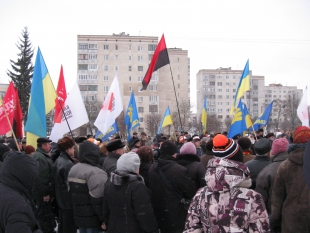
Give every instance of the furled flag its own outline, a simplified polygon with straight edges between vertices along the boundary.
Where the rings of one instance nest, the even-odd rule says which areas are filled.
[[[235,107],[237,103],[237,100],[241,98],[244,94],[246,91],[250,90],[250,79],[249,64],[249,60],[247,60],[247,62],[245,66],[241,77],[239,83],[237,90],[235,94],[234,101],[233,101],[231,109],[230,114],[233,114],[235,110]]]
[[[57,142],[59,139],[63,137],[63,135],[67,133],[71,130],[73,130],[89,122],[88,116],[80,91],[80,90],[78,85],[76,81],[75,83],[68,95],[65,103],[64,110],[68,123],[67,123],[65,118],[63,115],[60,123],[55,123],[53,128],[51,132],[50,138],[53,142]],[[70,129],[69,128],[70,125]]]
[[[307,87],[306,85],[304,92],[303,91],[303,96],[297,109],[297,114],[299,118],[302,123],[302,126],[306,126],[309,127],[309,117],[308,113],[307,96]]]
[[[268,124],[270,115],[272,108],[273,104],[273,100],[266,108],[265,110],[258,118],[254,123],[253,126],[254,130],[258,130],[261,126],[266,126]]]
[[[139,122],[138,112],[137,110],[136,103],[134,95],[134,92],[132,92],[128,105],[124,122],[127,127],[127,135],[128,133],[127,139],[128,143],[132,137],[132,133],[134,129],[140,125]]]
[[[0,110],[0,134],[5,134],[13,129],[14,132],[16,137],[20,137],[21,138],[23,137],[22,122],[23,115],[21,109],[20,103],[18,95],[18,91],[15,88],[13,82],[10,82],[6,93],[3,100],[3,106],[1,103]],[[5,112],[6,111],[7,116],[6,118]],[[9,123],[8,121],[9,118]]]
[[[63,72],[63,68],[61,64],[61,66],[60,74],[56,93],[57,93],[57,97],[55,100],[55,108],[54,123],[61,123],[63,113],[62,109],[65,107],[65,103],[67,96],[66,87]]]
[[[34,69],[31,87],[30,98],[28,112],[28,116],[25,128],[27,141],[27,145],[31,145],[36,148],[37,144],[37,139],[40,137],[46,137],[47,135],[46,115],[55,107],[55,99],[57,95],[47,68],[40,50],[40,48],[38,48]]]
[[[113,125],[116,119],[123,110],[122,98],[121,97],[118,79],[117,76],[115,76],[108,93],[105,99],[102,107],[94,123],[95,126],[102,132],[107,132],[109,128]]]
[[[119,132],[119,129],[116,120],[115,122],[108,130],[104,135],[99,129],[97,132],[95,136],[95,138],[100,138],[102,141],[103,142],[109,139],[109,137],[118,132]]]
[[[156,48],[150,64],[148,69],[142,82],[143,87],[142,87],[141,91],[146,89],[151,79],[152,75],[153,72],[162,67],[170,63],[165,41],[164,34],[163,34],[161,39]]]
[[[173,124],[173,122],[169,107],[170,106],[168,106],[162,119],[160,125],[158,129],[157,134],[161,134],[160,133],[163,127]]]
[[[249,114],[247,109],[245,105],[243,104],[241,100],[240,100],[235,112],[229,131],[227,138],[232,138],[236,135],[241,133],[246,130],[250,127],[252,126],[252,121]]]
[[[207,98],[205,94],[204,98],[204,102],[203,105],[201,118],[202,130],[203,134],[205,134],[207,129],[207,102],[206,98]]]

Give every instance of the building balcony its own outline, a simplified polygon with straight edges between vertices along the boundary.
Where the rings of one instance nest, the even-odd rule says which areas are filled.
[[[98,82],[98,80],[78,80],[78,84],[97,84]]]

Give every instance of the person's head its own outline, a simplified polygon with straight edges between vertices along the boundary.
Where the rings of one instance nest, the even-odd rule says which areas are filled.
[[[148,135],[144,132],[141,132],[141,136],[142,138],[146,138],[147,136]]]
[[[178,151],[177,146],[172,142],[168,140],[167,140],[163,142],[160,147],[160,155],[161,153],[160,157],[163,158],[161,157],[171,156],[175,158],[176,158],[176,154]]]
[[[25,154],[30,155],[28,156],[33,156],[31,155],[35,152],[35,148],[33,146],[29,145],[25,146],[24,150]]]
[[[227,137],[228,133],[229,132],[226,131],[222,132],[223,135]]]
[[[11,150],[18,151],[20,148],[21,150],[21,145],[18,139],[16,139],[16,142],[14,138],[8,138],[7,140],[7,144],[10,148]],[[17,140],[17,145],[16,143]]]
[[[260,139],[256,142],[255,142],[253,146],[254,150],[257,155],[264,155],[269,154],[269,153],[271,150],[271,144],[272,144],[270,140],[266,138],[262,138]]]
[[[47,138],[41,137],[42,138],[38,138],[37,141],[37,147],[42,149],[46,152],[49,152],[51,149],[51,143],[52,141]]]
[[[100,138],[96,138],[96,142],[97,141],[100,143],[102,143],[102,139]]]
[[[141,162],[146,163],[152,162],[153,160],[153,152],[151,148],[147,146],[142,146],[137,150],[136,154],[137,153],[140,158]]]
[[[99,153],[99,147],[97,146],[93,143],[87,140],[84,140],[79,146],[79,160],[81,163],[85,163],[90,164],[95,166],[98,165],[99,161],[100,154]]]
[[[310,138],[310,128],[305,126],[300,126],[298,127],[297,127],[294,133],[293,138],[293,143],[298,144],[300,144],[307,143]]]
[[[148,140],[145,145],[151,148],[152,150],[154,147],[154,142],[152,140]]]
[[[124,153],[124,149],[125,145],[120,139],[117,139],[113,140],[107,143],[107,148],[108,152],[112,152],[119,155],[123,155]]]
[[[74,147],[75,143],[73,139],[69,137],[63,137],[62,139],[58,140],[57,145],[58,145],[58,149],[63,152],[65,152],[71,156],[72,158],[74,155]]]
[[[139,155],[133,152],[129,152],[124,154],[117,160],[116,169],[118,170],[128,172],[135,173],[139,174],[140,160]]]
[[[129,149],[139,148],[140,146],[140,140],[138,139],[136,139],[131,142],[133,143],[130,143],[129,147],[131,148]]]
[[[238,143],[242,150],[249,150],[252,144],[251,140],[249,138],[245,137],[241,137],[238,141]]]
[[[97,139],[95,139],[91,137],[92,138],[88,138],[87,140],[93,143],[97,146],[100,146],[98,145],[102,142],[95,140]]]
[[[102,155],[108,155],[107,145],[108,144],[104,142],[100,144],[99,147],[99,153]]]
[[[213,150],[212,152],[213,146],[213,139],[210,139],[210,140],[206,142],[206,144],[204,153],[208,155],[213,155]]]
[[[200,137],[198,136],[194,136],[192,142],[196,147],[200,147],[201,141]]]
[[[138,138],[138,133],[137,132],[133,132],[133,136],[134,138]]]
[[[281,138],[279,139],[275,139],[272,144],[271,154],[274,155],[276,155],[283,152],[286,152],[288,148],[289,144],[288,140],[285,138]]]
[[[275,138],[275,137],[274,133],[269,133],[266,135],[266,139],[267,137],[268,139],[273,141]]]
[[[180,154],[196,154],[196,147],[194,143],[192,142],[188,142],[184,144],[180,149]]]
[[[214,157],[218,158],[234,160],[242,163],[243,161],[243,155],[242,150],[238,144],[238,143],[233,140],[234,139],[229,139],[225,136],[221,134],[218,134],[214,137],[213,142],[213,149],[212,149]]]
[[[10,149],[7,145],[0,143],[0,161],[3,161],[3,156],[6,152],[10,151]]]

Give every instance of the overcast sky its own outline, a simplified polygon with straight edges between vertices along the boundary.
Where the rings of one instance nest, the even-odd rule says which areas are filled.
[[[16,61],[18,50],[15,44],[18,40],[24,27],[27,26],[32,44],[35,49],[35,55],[39,45],[55,87],[57,86],[61,63],[63,66],[67,89],[70,90],[77,76],[77,35],[109,35],[122,32],[132,35],[151,36],[159,36],[165,34],[167,47],[177,47],[188,51],[191,62],[191,96],[194,101],[196,97],[196,75],[200,69],[215,69],[219,67],[229,67],[242,70],[248,58],[253,75],[265,75],[265,84],[278,83],[285,85],[296,86],[301,89],[310,84],[310,1],[306,0],[194,0],[190,1],[170,0],[159,0],[155,1],[143,0],[104,0],[73,1],[65,0],[0,0],[0,41],[2,46],[0,52],[0,83],[8,83],[6,72],[10,67],[9,59]],[[310,102],[310,92],[308,92],[308,105]]]

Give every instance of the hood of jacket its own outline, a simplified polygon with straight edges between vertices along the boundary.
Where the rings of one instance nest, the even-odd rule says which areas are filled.
[[[136,180],[141,182],[144,183],[144,179],[138,174],[124,171],[120,170],[116,170],[115,172],[111,172],[110,182],[114,184],[115,185],[119,185],[117,186],[123,185],[129,182],[134,181]]]
[[[29,199],[31,198],[37,177],[38,177],[39,167],[36,161],[29,156],[23,153],[15,151],[10,151],[7,155],[1,167],[0,173],[1,181],[4,184],[16,190],[27,197]]]
[[[274,162],[278,162],[286,160],[288,157],[288,153],[286,152],[281,152],[271,157],[271,161]]]
[[[306,148],[306,144],[290,144],[288,152],[289,150],[288,158],[290,161],[296,164],[301,165],[303,164],[303,156]]]
[[[177,162],[181,165],[185,166],[186,165],[196,161],[196,162],[200,162],[200,157],[195,154],[178,154],[176,158]]]
[[[238,187],[249,188],[251,185],[251,180],[249,177],[249,171],[246,165],[243,164],[243,163],[232,160],[216,158],[209,160],[205,177],[207,189],[210,192],[226,192],[230,191],[234,187]]]

